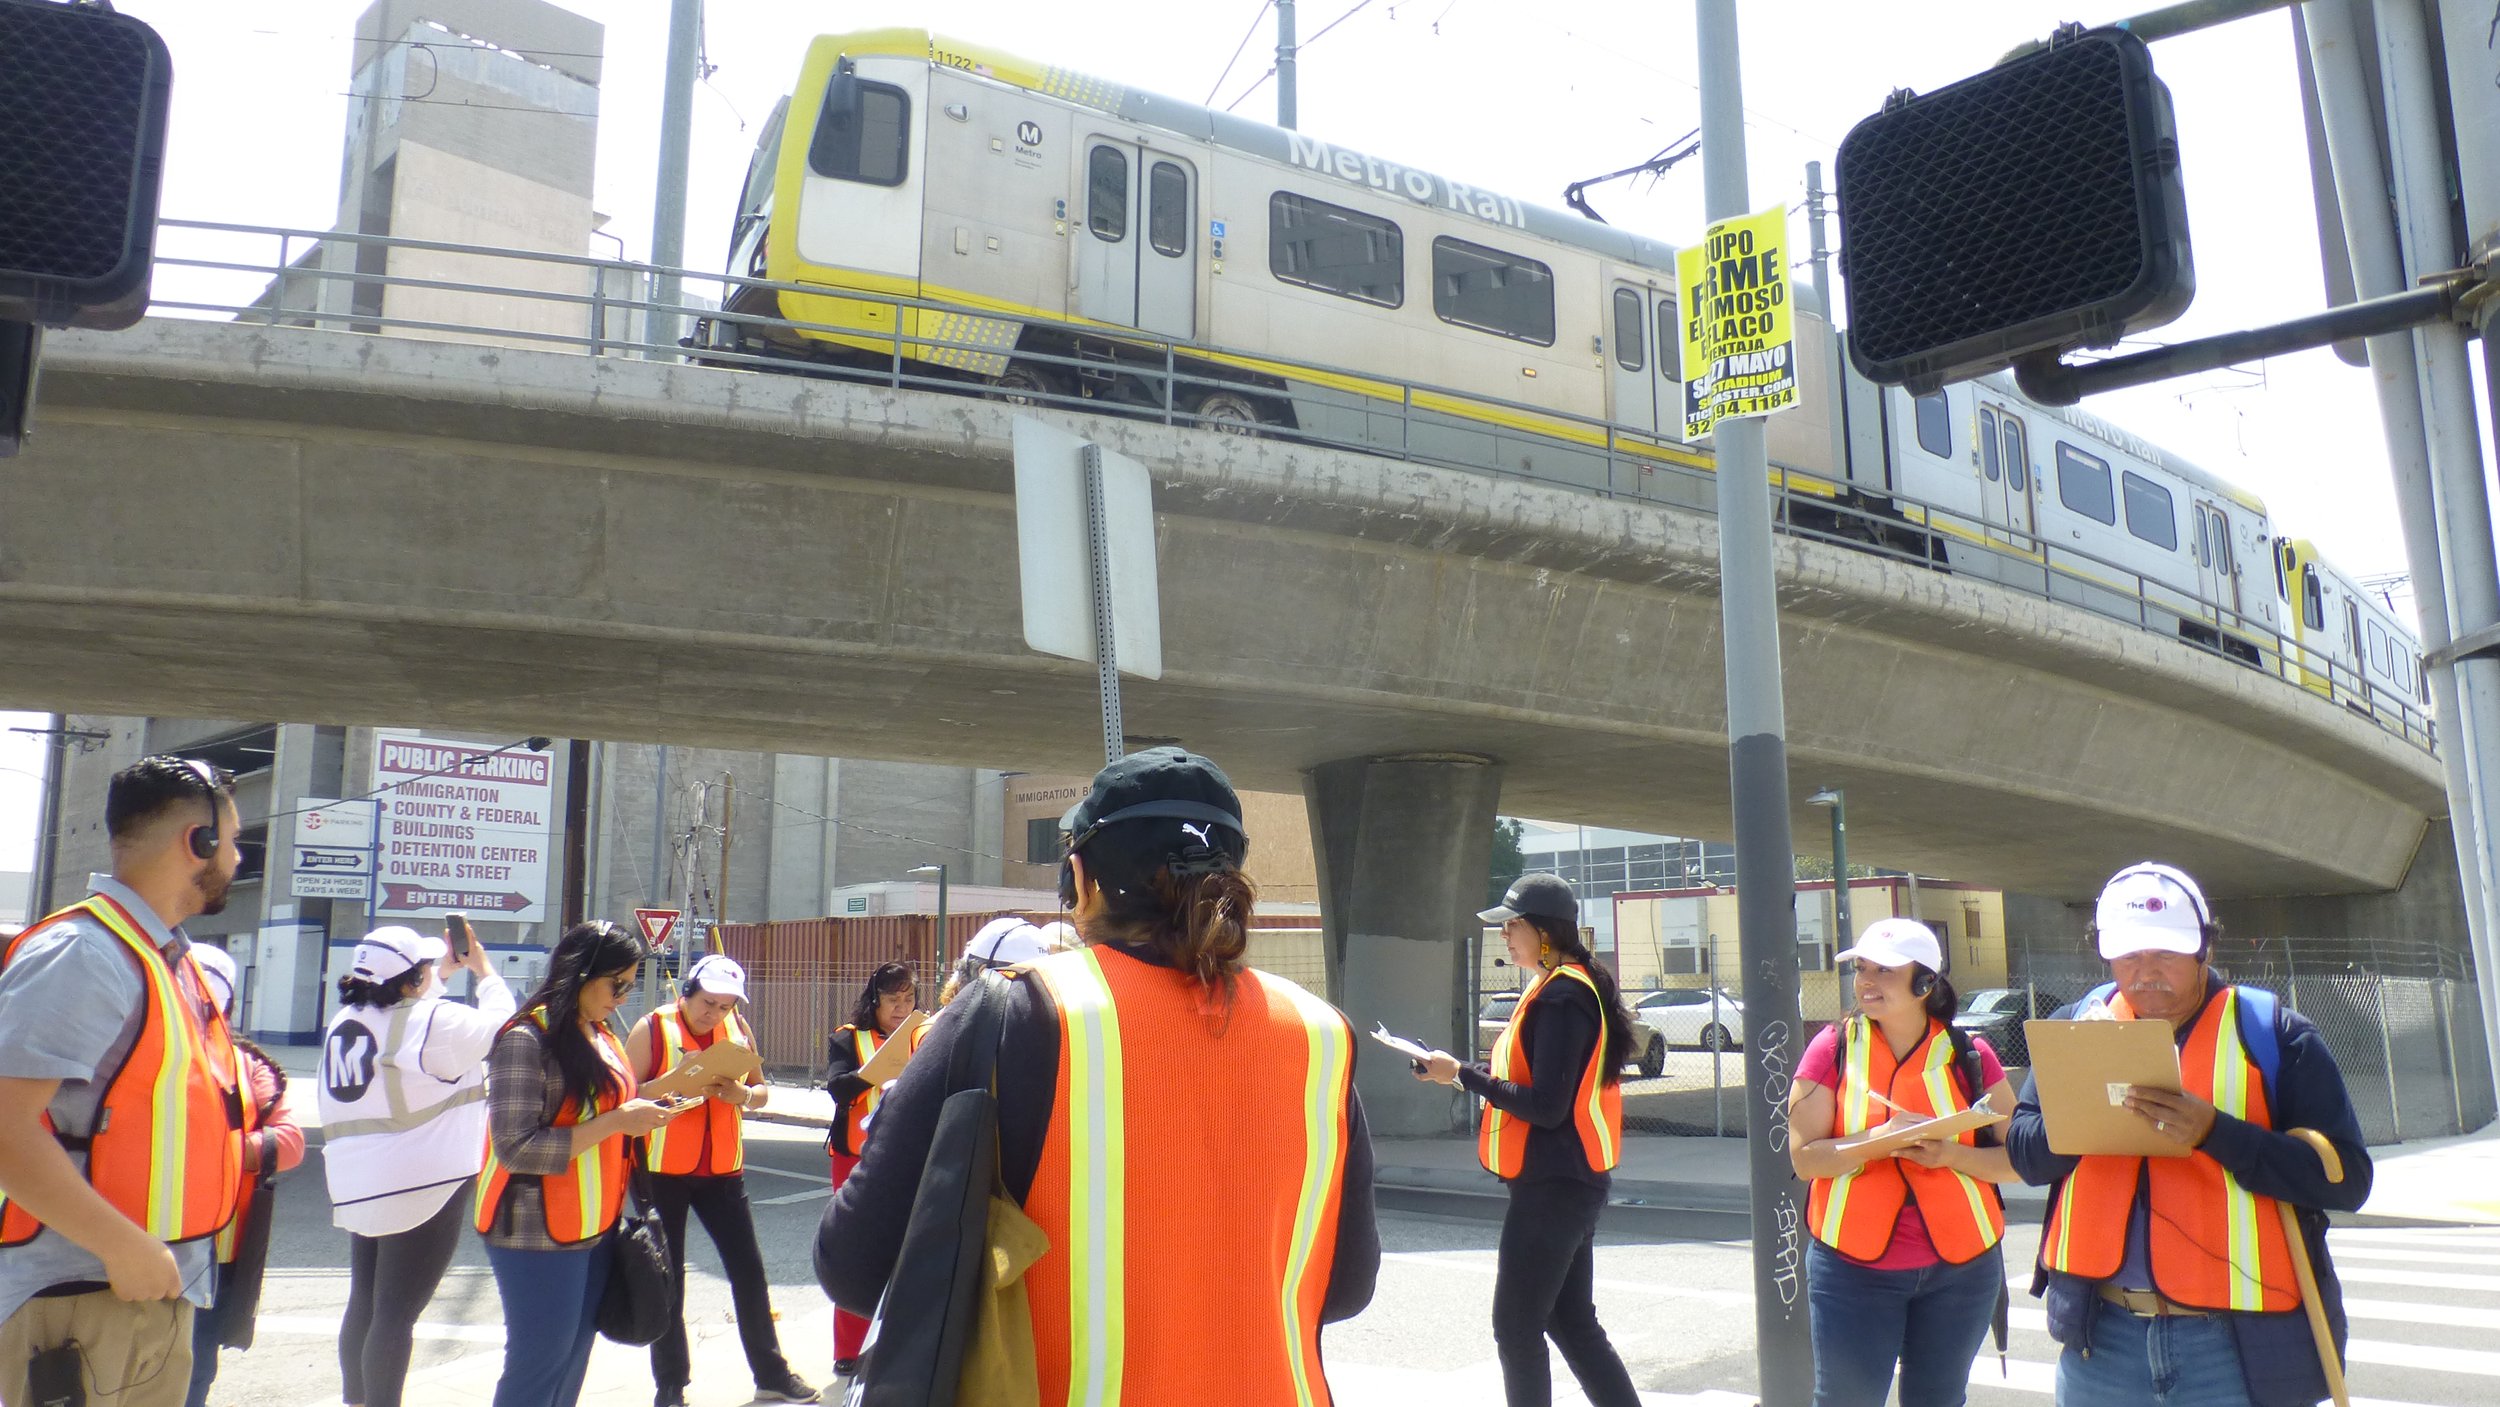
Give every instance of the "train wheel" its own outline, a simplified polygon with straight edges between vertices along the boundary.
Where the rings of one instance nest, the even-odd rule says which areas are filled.
[[[1018,362],[1009,364],[1006,370],[991,382],[992,394],[995,398],[1011,404],[1024,405],[1049,404],[1052,399],[1066,395],[1064,387],[1045,369]]]
[[[1199,400],[1193,411],[1201,427],[1225,434],[1245,435],[1252,434],[1265,423],[1256,406],[1248,397],[1232,391],[1217,390],[1209,393]]]

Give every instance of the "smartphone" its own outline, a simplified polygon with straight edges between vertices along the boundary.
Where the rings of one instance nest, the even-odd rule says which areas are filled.
[[[446,915],[446,925],[451,942],[453,956],[458,960],[465,961],[475,941],[473,932],[464,914],[454,912]]]

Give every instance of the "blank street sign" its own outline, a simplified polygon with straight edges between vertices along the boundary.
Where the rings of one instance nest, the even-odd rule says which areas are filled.
[[[1082,454],[1087,441],[1075,433],[1026,417],[1013,421],[1018,538],[1025,640],[1036,651],[1097,664]],[[1103,483],[1111,558],[1114,652],[1121,673],[1152,679],[1161,675],[1158,585],[1150,475],[1142,463],[1102,449]]]

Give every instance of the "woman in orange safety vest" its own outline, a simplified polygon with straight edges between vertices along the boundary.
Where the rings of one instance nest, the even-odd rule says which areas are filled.
[[[1994,1129],[1918,1141],[1879,1155],[1852,1143],[1860,1136],[1958,1112],[1980,1101],[2009,1116],[2016,1101],[1996,1056],[1983,1040],[1959,1037],[1952,1026],[1957,1004],[1935,933],[1916,920],[1892,917],[1870,925],[1835,961],[1850,964],[1859,1013],[1817,1034],[1802,1057],[1790,1097],[1792,1167],[1810,1183],[1808,1271],[1817,1407],[1882,1407],[1899,1372],[1899,1407],[1961,1407],[1972,1366],[2004,1292],[2003,1209],[1996,1185],[2016,1178]]]
[[[996,1011],[997,1174],[1005,1193],[1040,1230],[1040,1253],[1021,1273],[1028,1323],[1001,1327],[1011,1342],[1029,1327],[1034,1391],[1042,1404],[1247,1404],[1328,1407],[1320,1325],[1353,1315],[1369,1300],[1379,1266],[1367,1136],[1353,1092],[1353,1035],[1345,1016],[1291,982],[1245,964],[1254,900],[1240,803],[1225,775],[1205,758],[1166,746],[1133,753],[1104,769],[1061,827],[1068,843],[1059,884],[1084,943],[966,985],[886,1098],[859,1169],[836,1194],[816,1241],[817,1276],[837,1303],[867,1309],[886,1291],[934,1138],[966,1012]]]
[[[1485,924],[1499,924],[1511,964],[1534,973],[1487,1065],[1465,1066],[1438,1050],[1416,1070],[1419,1078],[1460,1086],[1485,1101],[1479,1136],[1479,1161],[1507,1183],[1510,1198],[1499,1246],[1492,1327],[1509,1407],[1543,1407],[1552,1400],[1546,1338],[1553,1339],[1593,1407],[1634,1407],[1638,1399],[1627,1371],[1596,1316],[1593,1300],[1593,1237],[1618,1157],[1622,1128],[1620,1081],[1623,1064],[1634,1055],[1634,1026],[1610,970],[1593,959],[1580,933],[1576,898],[1569,884],[1553,874],[1530,874],[1511,885],[1501,904],[1478,915]]]
[[[567,930],[551,954],[547,975],[497,1037],[488,1060],[490,1144],[478,1186],[474,1224],[484,1238],[505,1314],[505,1358],[492,1407],[572,1407],[579,1395],[596,1332],[596,1315],[610,1260],[605,1233],[616,1221],[626,1194],[629,1162],[625,1139],[647,1134],[666,1123],[682,1105],[638,1099],[631,1064],[610,1022],[633,986],[648,951],[640,938],[611,923],[591,921]]]
[[[916,1010],[916,985],[909,965],[889,961],[874,969],[852,1009],[849,1021],[828,1036],[828,1090],[836,1103],[827,1141],[832,1186],[838,1189],[848,1178],[864,1150],[868,1124],[882,1097],[881,1088],[859,1073],[885,1042]],[[869,1325],[867,1318],[837,1307],[834,1318],[834,1373],[847,1378],[855,1371]]]

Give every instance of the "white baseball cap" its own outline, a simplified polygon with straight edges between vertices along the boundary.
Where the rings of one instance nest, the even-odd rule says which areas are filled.
[[[1048,952],[1054,953],[1084,947],[1084,941],[1072,923],[1062,920],[1055,920],[1040,926],[1040,932],[1046,943]]]
[[[1856,944],[1835,954],[1834,964],[1861,957],[1887,968],[1897,968],[1917,963],[1933,972],[1942,972],[1944,965],[1942,951],[1934,932],[1922,923],[1911,919],[1895,917],[1880,920],[1870,925],[1860,934]]]
[[[689,987],[699,987],[703,993],[724,996],[740,1001],[747,999],[746,973],[740,964],[723,954],[707,954],[692,965],[684,984]]]
[[[2174,867],[2145,861],[2120,871],[2107,882],[2097,901],[2094,921],[2100,955],[2105,961],[2148,950],[2194,955],[2204,946],[2202,929],[2209,911],[2200,889],[2188,875]]]
[[[1040,928],[1021,918],[1009,916],[992,920],[977,932],[965,948],[964,959],[979,961],[989,966],[1008,967],[1038,959],[1051,951],[1050,939]]]
[[[372,929],[358,943],[352,956],[350,974],[369,983],[387,982],[424,963],[440,961],[449,951],[448,944],[440,937],[421,933],[411,928],[393,925]]]
[[[221,947],[195,942],[191,945],[190,952],[207,984],[209,996],[220,1012],[232,1017],[238,978],[237,967],[230,953]]]

